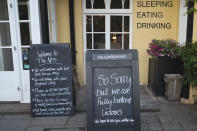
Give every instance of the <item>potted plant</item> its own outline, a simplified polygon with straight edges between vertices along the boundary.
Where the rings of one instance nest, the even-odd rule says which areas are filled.
[[[179,49],[179,51],[181,58],[184,63],[184,78],[185,84],[190,84],[190,100],[193,100],[194,102],[196,95],[197,97],[197,87],[196,89],[197,85],[197,42],[191,42],[189,43],[188,43],[184,46]]]
[[[163,57],[176,58],[177,56],[177,52],[176,52],[178,47],[178,43],[174,40],[173,39],[159,40],[153,39],[151,43],[149,43],[149,50],[148,48],[147,52],[150,56],[157,57],[161,57],[159,56]]]
[[[149,45],[149,49],[147,49],[147,53],[151,56],[149,60],[149,72],[148,81],[149,87],[152,87],[154,91],[156,96],[164,96],[165,94],[165,89],[164,74],[182,74],[183,69],[182,65],[183,65],[181,60],[179,59],[177,50],[179,47],[178,43],[174,40],[173,39],[159,40],[153,39]]]
[[[193,42],[195,43],[189,43],[184,46],[180,48],[180,52],[181,58],[184,62],[184,73],[185,83],[190,83],[194,86],[197,86],[197,42]]]

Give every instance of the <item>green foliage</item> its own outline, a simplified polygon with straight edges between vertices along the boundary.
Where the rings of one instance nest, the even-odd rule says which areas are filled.
[[[194,7],[192,7],[188,9],[187,14],[190,14],[194,12],[197,12],[197,9]],[[186,0],[186,6],[187,6],[191,3],[195,3],[193,4],[197,3],[197,0]]]
[[[193,7],[189,9],[188,8],[187,14],[191,14],[193,12],[197,12],[197,9]]]
[[[193,42],[195,43],[191,43],[185,44],[187,45],[180,48],[180,53],[181,57],[184,62],[185,73],[184,71],[185,84],[186,83],[190,83],[194,86],[196,86],[197,84],[197,42]]]
[[[186,0],[186,5],[188,5],[190,3],[196,3],[197,1],[197,0]]]

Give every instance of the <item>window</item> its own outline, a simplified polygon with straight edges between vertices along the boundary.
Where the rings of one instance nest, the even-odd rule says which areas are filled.
[[[132,25],[131,27],[132,15],[132,1],[130,0],[83,0],[83,10],[84,22],[83,20],[84,28],[84,50],[101,49],[131,49]]]
[[[3,71],[14,71],[13,59],[12,44],[11,39],[10,24],[10,20],[8,12],[8,7],[7,0],[0,0],[0,72]]]
[[[86,18],[86,31],[87,33],[86,32],[87,42],[87,49],[105,49],[105,15],[87,15]]]

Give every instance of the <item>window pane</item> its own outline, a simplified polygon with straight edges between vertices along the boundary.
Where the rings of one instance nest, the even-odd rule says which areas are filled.
[[[105,34],[94,34],[94,49],[105,49]]]
[[[1,48],[0,51],[0,71],[13,71],[14,69],[13,64],[12,49],[6,48]]]
[[[122,49],[122,34],[111,34],[111,49]]]
[[[122,9],[122,0],[111,0],[111,9]]]
[[[93,6],[94,4],[93,8],[96,9],[105,9],[105,5],[104,0],[94,0],[94,3]]]
[[[92,32],[92,16],[86,16],[86,32]]]
[[[124,16],[124,32],[129,32],[129,16]]]
[[[86,9],[91,9],[91,0],[86,0]]]
[[[111,16],[111,32],[122,32],[122,16]]]
[[[105,32],[105,16],[93,16],[93,20],[94,24],[93,22],[94,29],[94,32]]]
[[[24,45],[30,45],[31,43],[30,34],[30,30],[29,23],[20,23],[20,28],[21,40],[21,44]]]
[[[7,0],[0,0],[0,20],[9,20],[8,11]]]
[[[129,49],[129,34],[124,34],[124,49],[127,50]]]
[[[31,49],[27,48],[22,48],[22,53],[23,67],[24,70],[29,70],[29,50]]]
[[[10,30],[9,23],[0,23],[0,46],[7,46],[11,45],[11,40],[10,37],[11,39],[10,34]]]
[[[18,4],[19,12],[19,19],[22,20],[29,20],[29,15],[28,17],[29,11],[29,2],[28,4],[29,0],[19,0]]]
[[[124,7],[124,9],[130,9],[130,0],[125,0]]]
[[[92,49],[92,34],[87,34],[87,49]]]

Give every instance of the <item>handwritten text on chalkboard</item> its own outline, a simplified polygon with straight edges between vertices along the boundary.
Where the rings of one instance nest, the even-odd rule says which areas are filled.
[[[31,91],[32,111],[33,115],[38,116],[45,116],[64,115],[68,114],[71,112],[73,103],[72,100],[72,85],[71,62],[69,62],[68,57],[71,55],[65,53],[65,49],[70,49],[66,48],[59,47],[52,48],[54,47],[48,47],[44,48],[34,47],[32,57],[35,60],[32,60],[31,65]],[[65,56],[62,57],[62,56],[63,51]]]
[[[122,125],[130,123],[130,126],[134,121],[132,115],[132,102],[133,100],[131,95],[132,91],[132,86],[131,69],[129,68],[122,68],[124,69],[118,68],[113,68],[107,69],[101,68],[97,68],[93,70],[94,74],[94,83],[95,81],[94,94],[95,98],[94,99],[94,107],[96,110],[94,113],[94,123],[100,125],[107,123],[113,124],[116,125],[120,124]]]

